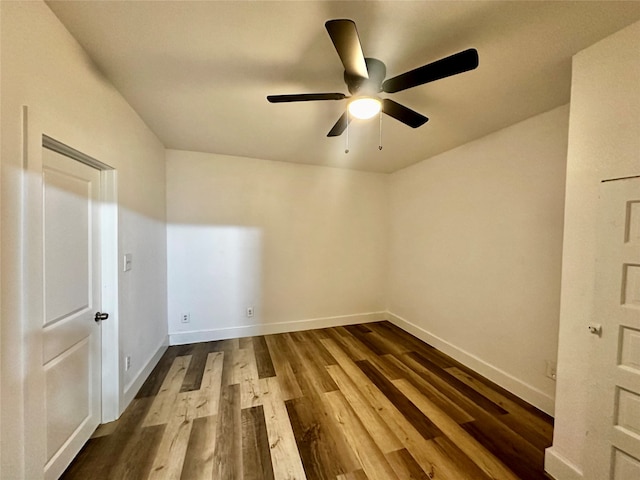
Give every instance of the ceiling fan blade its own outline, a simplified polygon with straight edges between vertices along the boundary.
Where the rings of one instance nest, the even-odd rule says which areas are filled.
[[[389,93],[393,93],[407,89],[474,69],[478,66],[479,60],[477,50],[473,49],[469,49],[426,65],[389,79],[382,84],[383,91]]]
[[[361,77],[367,79],[369,78],[365,59],[355,24],[352,20],[344,19],[339,19],[335,20],[329,20],[324,24],[348,75]]]
[[[413,128],[417,128],[427,122],[428,118],[415,111],[404,106],[390,99],[383,99],[382,112]]]
[[[334,100],[341,100],[347,97],[346,95],[341,93],[316,93],[314,94],[297,94],[275,95],[271,95],[267,96],[267,100],[271,103],[281,103],[292,102],[311,101]]]
[[[340,136],[344,131],[347,127],[351,120],[350,116],[348,114],[346,110],[332,128],[326,136],[329,137]]]

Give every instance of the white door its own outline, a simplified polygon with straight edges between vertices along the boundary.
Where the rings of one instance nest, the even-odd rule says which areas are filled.
[[[101,412],[101,354],[100,323],[93,319],[100,308],[100,233],[99,229],[100,171],[43,147],[44,277],[43,366],[45,374],[46,462],[44,469],[45,479],[57,479],[91,435],[99,423]]]
[[[594,336],[594,362],[592,398],[587,441],[590,447],[589,468],[585,473],[588,479],[640,480],[640,177],[602,183],[600,194],[601,211],[598,232],[599,240],[596,264],[595,323],[591,325]]]

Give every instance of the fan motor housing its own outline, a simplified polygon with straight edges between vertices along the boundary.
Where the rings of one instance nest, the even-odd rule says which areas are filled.
[[[357,94],[364,95],[375,95],[382,91],[382,83],[386,76],[386,65],[381,61],[374,58],[365,58],[369,79],[358,76],[350,75],[345,71],[344,74],[344,79],[349,91],[353,95]]]

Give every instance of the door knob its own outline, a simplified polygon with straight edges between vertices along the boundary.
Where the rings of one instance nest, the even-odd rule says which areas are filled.
[[[108,319],[109,315],[110,314],[106,313],[97,312],[94,318],[95,322],[99,322]]]
[[[592,324],[594,325],[589,325],[588,328],[590,333],[595,335],[600,336],[602,335],[602,326],[598,324]]]

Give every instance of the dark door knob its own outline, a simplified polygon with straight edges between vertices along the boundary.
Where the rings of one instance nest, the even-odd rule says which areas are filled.
[[[110,314],[106,313],[97,312],[94,318],[96,322],[99,322],[108,319],[109,315]]]

